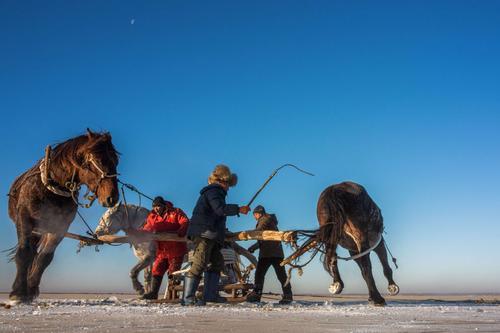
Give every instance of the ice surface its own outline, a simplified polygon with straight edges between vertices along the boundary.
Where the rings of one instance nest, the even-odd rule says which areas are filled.
[[[193,332],[197,331],[240,332],[282,331],[297,332],[381,332],[400,332],[450,331],[457,332],[484,331],[500,331],[500,306],[465,302],[407,301],[394,301],[383,307],[375,307],[360,301],[347,302],[323,301],[297,301],[288,306],[280,306],[275,301],[256,304],[245,303],[216,305],[211,305],[204,307],[183,307],[177,304],[152,304],[142,300],[111,296],[92,299],[41,299],[30,305],[16,304],[10,309],[0,309],[0,332],[21,331],[59,332],[70,331],[130,332],[149,330]]]

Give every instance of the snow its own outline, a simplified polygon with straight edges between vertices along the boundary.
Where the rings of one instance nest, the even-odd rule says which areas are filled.
[[[287,331],[292,332],[401,332],[449,331],[458,332],[483,331],[500,331],[500,305],[476,304],[472,302],[411,301],[391,301],[384,307],[373,307],[365,301],[297,301],[288,306],[280,306],[274,300],[257,304],[246,303],[215,305],[203,307],[183,307],[178,304],[152,304],[142,300],[112,296],[99,298],[40,299],[32,305],[16,305],[9,309],[0,309],[0,332],[24,331],[49,332],[79,331],[94,332],[132,332],[146,330],[198,332],[203,331],[233,332]]]

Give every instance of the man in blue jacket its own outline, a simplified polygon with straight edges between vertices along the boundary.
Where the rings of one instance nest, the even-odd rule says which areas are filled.
[[[224,260],[220,250],[224,242],[226,226],[226,217],[242,214],[247,214],[251,209],[247,206],[239,206],[235,204],[226,204],[225,198],[230,187],[236,186],[237,180],[237,175],[232,173],[226,165],[217,165],[208,178],[208,185],[200,191],[200,196],[193,211],[193,215],[188,228],[187,236],[194,244],[194,253],[192,265],[185,277],[182,304],[186,305],[203,305],[207,302],[225,302],[225,298],[220,297],[218,289],[220,274],[224,267]],[[196,303],[195,295],[203,273],[204,273],[204,286],[203,299]]]

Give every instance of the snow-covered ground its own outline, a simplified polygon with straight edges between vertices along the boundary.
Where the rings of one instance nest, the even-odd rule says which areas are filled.
[[[298,297],[296,302],[289,306],[280,306],[276,303],[277,297],[266,297],[263,303],[258,305],[245,303],[199,307],[185,307],[175,304],[149,304],[126,295],[112,296],[86,295],[43,295],[38,301],[31,305],[17,305],[8,309],[1,307],[0,312],[0,332],[129,332],[152,331],[187,332],[372,332],[500,332],[500,306],[493,296],[488,299],[488,304],[474,301],[483,297],[448,297],[400,296],[388,300],[388,305],[384,307],[370,306],[361,296],[345,296],[341,298],[315,297]],[[6,295],[0,295],[0,302],[6,302]]]

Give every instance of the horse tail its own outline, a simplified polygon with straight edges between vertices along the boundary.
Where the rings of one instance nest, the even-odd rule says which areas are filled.
[[[3,253],[7,256],[8,260],[9,263],[15,261],[16,254],[19,247],[19,243],[7,249],[0,251]],[[32,235],[30,238],[29,243],[30,241],[30,247],[36,249],[37,251],[42,237],[37,235],[38,236]]]
[[[15,257],[18,247],[17,243],[16,245],[7,249],[0,251],[6,255],[9,263],[14,261],[15,259]]]
[[[328,189],[322,193],[318,202],[318,219],[320,222],[320,228],[317,233],[318,240],[323,250],[322,260],[325,270],[331,274],[332,274],[330,267],[336,259],[336,248],[341,238],[344,226],[346,222],[346,216],[341,198],[335,193],[334,189]]]

